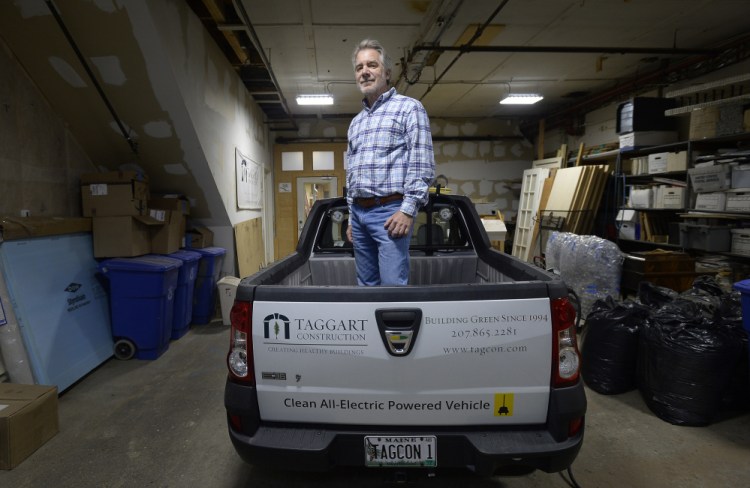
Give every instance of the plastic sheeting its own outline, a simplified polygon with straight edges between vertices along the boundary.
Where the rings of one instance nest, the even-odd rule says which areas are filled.
[[[581,316],[587,316],[590,312],[593,304],[596,300],[603,299],[609,296],[618,298],[620,294],[620,286],[624,256],[615,243],[595,236],[580,236],[575,234],[563,232],[551,232],[545,250],[546,267],[559,274],[563,280],[578,296],[581,306]]]
[[[3,274],[0,272],[0,314],[0,351],[10,382],[22,384],[34,384],[34,380],[25,346],[12,305]]]

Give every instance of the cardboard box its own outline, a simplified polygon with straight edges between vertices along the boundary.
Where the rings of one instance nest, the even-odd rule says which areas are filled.
[[[178,211],[185,215],[189,215],[190,211],[190,203],[186,196],[172,194],[162,195],[151,198],[148,202],[148,209],[174,210]]]
[[[150,209],[150,217],[165,224],[161,226],[155,226],[151,228],[151,252],[161,254],[169,254],[178,251],[183,245],[185,237],[185,217],[179,210],[166,210]]]
[[[110,217],[93,217],[93,235],[94,257],[98,258],[121,257],[131,257],[152,253],[151,244],[152,226],[164,226],[165,224],[149,216],[112,216]]]
[[[133,215],[146,215],[149,192],[148,178],[142,174],[135,171],[117,171],[111,172],[86,173],[81,176],[82,213],[84,217],[95,217]]]
[[[90,218],[67,217],[4,217],[0,219],[0,240],[13,240],[44,236],[91,232],[92,228],[92,222]]]
[[[185,248],[204,248],[213,246],[213,232],[208,228],[200,226],[194,226],[186,231],[185,238]]]
[[[690,116],[690,121],[689,136],[690,140],[696,140],[738,134],[744,132],[743,123],[743,106],[738,105],[726,105],[714,107],[709,107],[693,110]]]
[[[0,383],[0,469],[11,469],[17,466],[46,442],[59,432],[57,387],[53,386],[13,384],[9,383]]]
[[[104,183],[119,184],[125,184],[134,181],[143,182],[148,184],[148,177],[141,173],[134,171],[113,171],[109,172],[102,172],[88,173],[81,175],[81,185]]]
[[[671,152],[667,153],[667,172],[683,171],[687,171],[687,151],[680,151],[678,152]]]

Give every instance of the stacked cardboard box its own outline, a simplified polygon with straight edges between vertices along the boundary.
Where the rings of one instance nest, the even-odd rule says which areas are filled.
[[[50,439],[56,435],[59,430],[57,390],[55,386],[32,385],[0,383],[0,468],[5,470],[14,468]]]
[[[149,200],[148,204],[149,208],[149,215],[153,218],[165,224],[152,230],[151,242],[152,252],[162,254],[169,254],[176,251],[185,245],[186,222],[186,218],[189,213],[189,201],[184,197],[180,195],[163,195]]]
[[[92,226],[94,245],[94,256],[98,258],[139,256],[150,253],[168,254],[176,251],[182,246],[185,227],[185,216],[189,210],[187,200],[178,196],[166,196],[150,200],[149,182],[147,177],[135,171],[118,171],[84,174],[81,178],[82,212],[84,216],[93,218]]]

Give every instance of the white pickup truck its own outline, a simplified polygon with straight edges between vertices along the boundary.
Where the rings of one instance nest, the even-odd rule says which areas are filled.
[[[417,217],[410,250],[410,285],[401,287],[357,287],[351,246],[344,238],[349,213],[344,198],[316,202],[302,231],[296,252],[240,282],[231,314],[231,331],[225,399],[230,438],[241,457],[249,463],[299,470],[325,470],[341,466],[431,469],[465,467],[483,476],[504,472],[563,471],[574,461],[583,441],[586,400],[579,369],[574,308],[569,301],[567,287],[558,277],[493,249],[472,203],[465,197],[434,194]]]

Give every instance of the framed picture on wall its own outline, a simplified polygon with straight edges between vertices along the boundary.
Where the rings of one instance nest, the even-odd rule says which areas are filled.
[[[236,187],[237,209],[262,209],[262,201],[263,169],[261,165],[242,153],[237,149],[235,150],[236,160]]]

